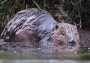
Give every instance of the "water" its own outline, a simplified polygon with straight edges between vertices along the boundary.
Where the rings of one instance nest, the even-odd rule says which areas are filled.
[[[59,60],[53,59],[47,60],[43,59],[45,60],[0,60],[0,63],[90,63],[90,61],[82,61],[70,60]]]
[[[70,54],[72,53],[68,54],[51,54],[47,53],[49,54],[41,53],[35,49],[23,49],[23,51],[20,47],[20,50],[17,46],[15,49],[11,48],[10,47],[8,51],[6,51],[0,50],[0,63],[90,63],[90,59],[89,61],[90,57],[90,53],[80,54]],[[5,44],[3,43],[2,43],[0,44]]]

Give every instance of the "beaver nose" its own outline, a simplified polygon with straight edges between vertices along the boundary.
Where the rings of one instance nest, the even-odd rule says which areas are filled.
[[[76,42],[73,40],[74,41],[70,41],[67,43],[71,46],[75,46]]]

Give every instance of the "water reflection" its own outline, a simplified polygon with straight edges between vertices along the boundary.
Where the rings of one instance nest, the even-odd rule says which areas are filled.
[[[85,55],[82,54],[81,57],[80,56],[79,54],[73,54],[73,53],[43,53],[40,51],[40,48],[35,48],[33,47],[33,48],[31,48],[28,46],[28,43],[25,42],[21,44],[21,43],[10,43],[10,44],[9,43],[5,45],[5,43],[2,48],[2,49],[0,49],[0,59],[9,59],[9,60],[21,60],[21,59],[25,60],[25,59],[64,59],[64,60],[68,59],[68,60],[73,60],[73,59],[76,60],[76,59],[83,59],[84,58],[84,59],[89,59],[90,58],[90,54],[85,54]],[[28,47],[26,47],[22,45],[27,45]],[[29,47],[29,48],[28,47]],[[49,51],[49,50],[48,51]]]
[[[90,61],[82,61],[70,60],[59,60],[52,59],[48,60],[0,60],[0,63],[90,63]]]

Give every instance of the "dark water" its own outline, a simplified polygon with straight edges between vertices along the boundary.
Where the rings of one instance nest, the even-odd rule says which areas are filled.
[[[52,59],[48,60],[0,60],[0,63],[90,63],[90,61],[82,61],[70,60],[61,60]]]
[[[30,51],[20,52],[9,52],[11,51],[8,52],[4,51],[0,51],[0,63],[90,63],[90,59],[89,61],[90,57],[90,54],[85,54],[87,53],[83,54],[74,54],[76,55],[72,54],[66,54],[62,55],[58,54],[45,54],[37,53],[36,51],[32,52],[31,51],[29,52]]]
[[[38,51],[35,49],[26,49],[28,48],[25,49],[24,47],[23,51],[21,48],[18,47],[14,48],[8,48],[8,52],[7,50],[0,50],[0,63],[90,63],[89,59],[90,61],[90,53],[78,54],[70,54],[72,53],[68,54],[69,53],[63,54],[53,54],[47,53],[49,54],[41,53],[40,54],[39,49]],[[5,44],[2,42],[0,42],[0,44]]]
[[[81,59],[80,58],[80,57],[76,55],[77,56],[73,55],[53,55],[47,54],[49,55],[43,55],[42,57],[42,54],[38,54],[34,52],[26,53],[17,53],[3,52],[3,50],[0,54],[0,63],[90,63],[90,61],[89,60]],[[47,57],[49,58],[45,58],[45,56]]]

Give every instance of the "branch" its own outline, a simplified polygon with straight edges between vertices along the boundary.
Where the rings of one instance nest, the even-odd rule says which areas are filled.
[[[1,5],[5,3],[7,0],[4,0],[1,4]]]
[[[34,1],[36,0],[32,0],[34,4],[38,7],[39,10],[41,10],[41,9],[37,3]]]

